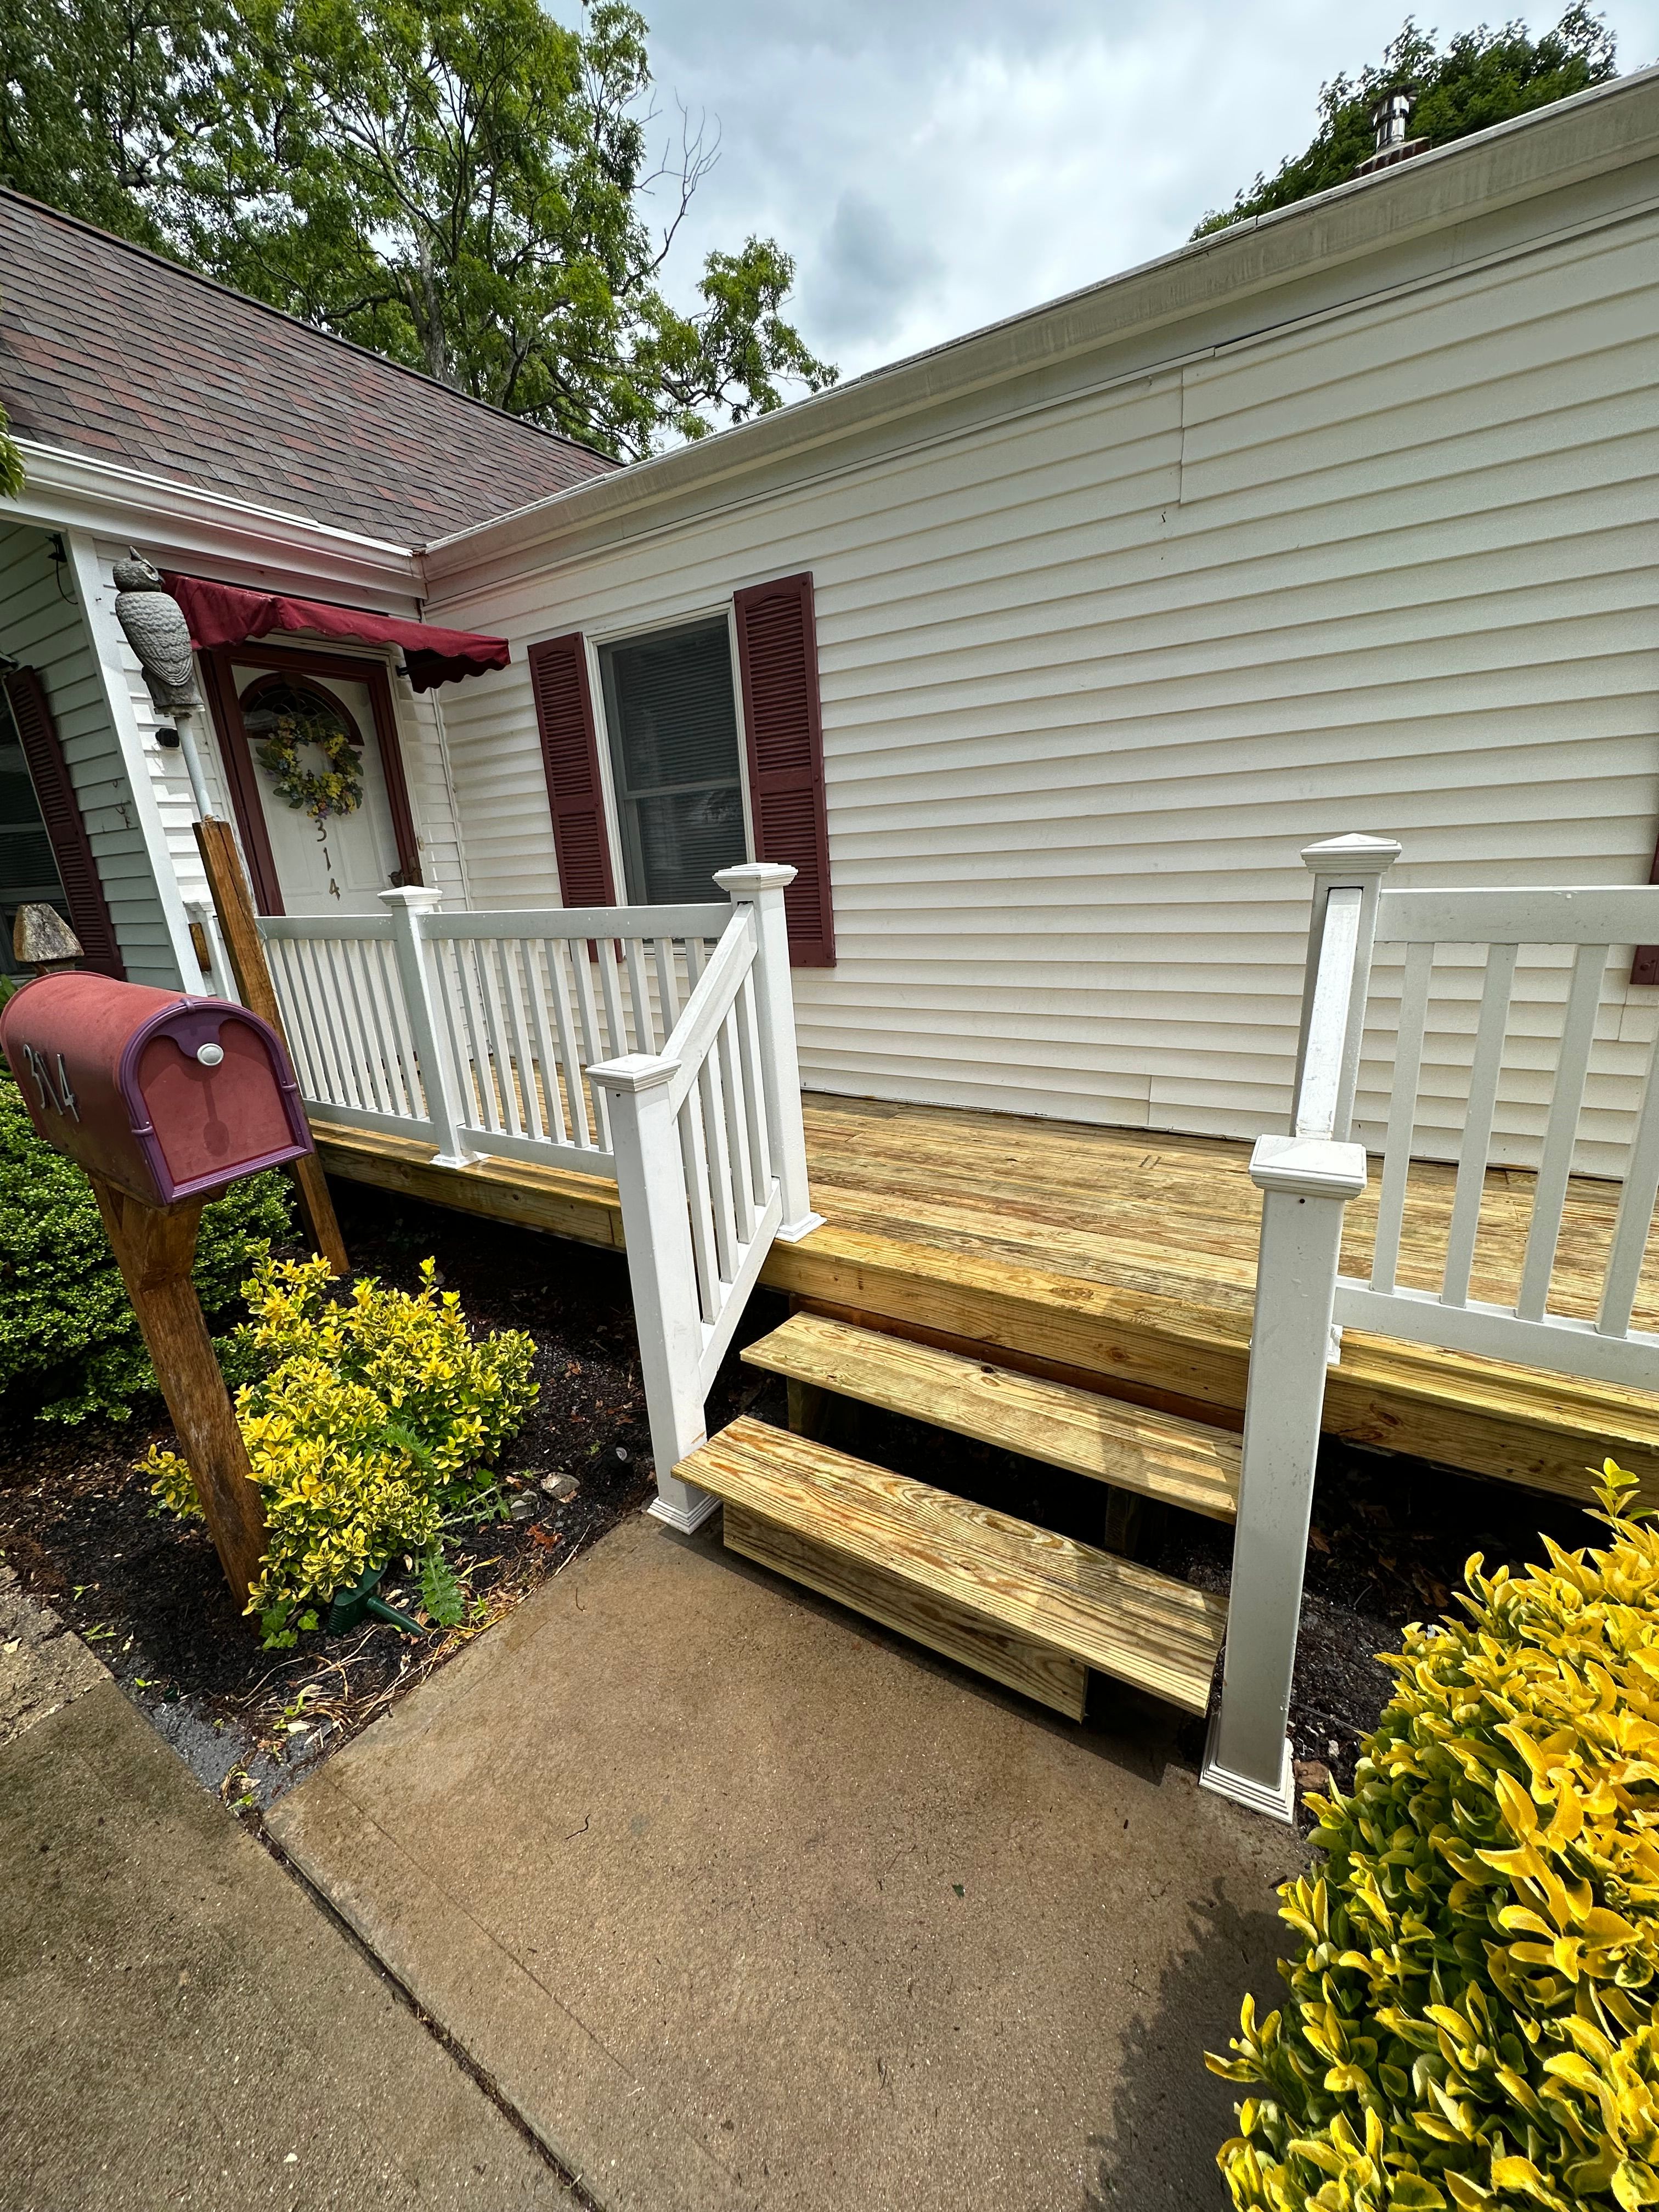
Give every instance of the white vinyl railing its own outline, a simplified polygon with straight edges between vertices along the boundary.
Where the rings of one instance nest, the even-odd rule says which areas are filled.
[[[1632,1328],[1632,1319],[1659,1188],[1659,1085],[1650,1060],[1593,1320],[1551,1311],[1550,1296],[1594,1041],[1613,949],[1659,939],[1659,886],[1604,888],[1381,892],[1375,942],[1405,947],[1405,962],[1374,1256],[1369,1282],[1339,1276],[1334,1305],[1338,1322],[1386,1334],[1628,1387],[1659,1389],[1659,1336]],[[1511,1304],[1473,1298],[1470,1287],[1517,957],[1522,947],[1571,945],[1573,956],[1524,1251]],[[1397,1281],[1427,1011],[1437,946],[1478,946],[1486,960],[1445,1258],[1437,1290],[1407,1288]]]
[[[796,1240],[817,1225],[808,1188],[783,896],[793,869],[757,863],[717,876],[737,909],[659,1053],[636,1052],[589,1068],[592,1085],[607,1099],[657,1471],[656,1516],[684,1532],[695,1528],[717,1503],[671,1473],[704,1439],[703,1401],[774,1237]]]
[[[734,916],[732,905],[443,913],[438,891],[410,888],[380,894],[388,912],[377,917],[264,917],[259,925],[307,1109],[324,1118],[410,1135],[434,1144],[447,1165],[496,1154],[607,1175],[614,1171],[605,1099],[586,1079],[593,1063],[659,1048]]]
[[[1631,1326],[1659,1189],[1659,1043],[1650,1057],[1593,1320],[1551,1311],[1551,1288],[1596,1026],[1613,947],[1659,941],[1659,887],[1391,891],[1382,882],[1401,848],[1389,841],[1348,836],[1304,850],[1316,880],[1291,1133],[1258,1140],[1250,1174],[1264,1194],[1223,1690],[1201,1777],[1206,1786],[1289,1820],[1295,1807],[1286,1729],[1327,1370],[1345,1325],[1555,1372],[1659,1391],[1659,1337]],[[1473,1298],[1471,1283],[1519,949],[1565,945],[1575,949],[1524,1249],[1510,1305]],[[1485,975],[1445,1254],[1437,1290],[1409,1289],[1398,1282],[1426,1021],[1437,946],[1482,947]],[[1339,1273],[1344,1212],[1367,1186],[1366,1154],[1350,1137],[1376,945],[1406,947],[1374,1256],[1369,1282]]]
[[[441,911],[437,890],[408,888],[380,893],[384,916],[262,917],[258,926],[307,1112],[325,1121],[411,1137],[434,1147],[437,1164],[460,1168],[495,1155],[615,1177],[623,1215],[659,1492],[653,1511],[678,1528],[693,1529],[716,1502],[676,1479],[672,1468],[703,1439],[702,1403],[773,1240],[799,1238],[819,1223],[810,1205],[783,897],[793,869],[756,863],[718,875],[727,904],[475,913]]]

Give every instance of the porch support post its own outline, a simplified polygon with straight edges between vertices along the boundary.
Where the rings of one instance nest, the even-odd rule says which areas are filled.
[[[702,1362],[703,1334],[678,1130],[667,1087],[681,1063],[655,1055],[631,1054],[588,1066],[588,1079],[607,1093],[611,1146],[623,1218],[658,1493],[648,1512],[680,1533],[691,1534],[713,1511],[719,1500],[676,1475],[676,1466],[706,1440]]]
[[[811,1205],[784,893],[798,871],[781,864],[751,863],[718,872],[714,879],[736,903],[752,907],[757,927],[756,1003],[766,1113],[773,1165],[781,1184],[783,1220],[775,1235],[781,1241],[797,1242],[823,1223]]]
[[[293,1057],[249,886],[230,823],[210,816],[195,823],[194,835],[219,927],[210,944],[216,962],[221,957],[234,986],[234,998],[271,1025]],[[333,1274],[349,1273],[350,1264],[320,1158],[313,1151],[290,1163],[302,1216],[313,1250],[326,1259]]]
[[[460,1100],[450,1056],[441,1042],[435,1017],[428,946],[420,930],[420,917],[436,909],[441,902],[442,890],[433,887],[402,886],[377,894],[392,918],[398,972],[428,1110],[440,1147],[434,1164],[457,1168],[472,1164],[477,1156],[467,1147],[460,1130]]]
[[[1345,1205],[1364,1190],[1367,1173],[1364,1147],[1323,1139],[1263,1136],[1255,1147],[1250,1176],[1265,1194],[1249,1364],[1241,1481],[1220,1705],[1212,1725],[1201,1775],[1201,1786],[1288,1822],[1294,1819],[1294,1784],[1287,1726]]]

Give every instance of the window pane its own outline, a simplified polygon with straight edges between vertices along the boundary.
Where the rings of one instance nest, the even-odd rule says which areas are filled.
[[[49,903],[70,921],[54,855],[21,749],[10,726],[10,719],[0,694],[0,975],[17,972],[10,945],[16,908],[24,902]]]
[[[720,896],[711,879],[717,870],[741,863],[745,856],[741,791],[736,787],[726,787],[699,793],[649,797],[634,802],[641,882],[639,897],[647,903],[702,902]]]
[[[715,896],[713,873],[747,859],[727,628],[722,622],[603,647],[600,657],[614,778],[623,836],[627,896],[638,902],[703,902]]]

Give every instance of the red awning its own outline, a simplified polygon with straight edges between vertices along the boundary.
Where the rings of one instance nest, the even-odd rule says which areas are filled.
[[[257,591],[184,574],[167,574],[162,580],[185,613],[192,645],[198,650],[261,638],[276,630],[310,632],[365,642],[395,645],[402,650],[414,690],[422,692],[442,684],[508,665],[510,655],[507,640],[452,629],[328,603]]]

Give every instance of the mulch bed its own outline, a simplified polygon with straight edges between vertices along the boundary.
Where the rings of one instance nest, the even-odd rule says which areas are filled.
[[[289,1651],[262,1650],[256,1626],[238,1614],[205,1528],[161,1514],[133,1465],[152,1442],[174,1442],[164,1416],[150,1421],[0,1430],[0,1548],[30,1596],[54,1609],[85,1639],[202,1779],[240,1809],[264,1807],[478,1632],[478,1626],[417,1639],[369,1622],[338,1638],[313,1632]],[[523,1328],[537,1343],[538,1404],[500,1462],[506,1491],[527,1517],[459,1534],[449,1552],[494,1624],[651,1496],[653,1477],[625,1262],[617,1256],[347,1185],[335,1191],[348,1249],[357,1268],[398,1288],[417,1289],[420,1261],[431,1255],[475,1329]],[[731,1360],[717,1382],[709,1418],[726,1419],[758,1395],[761,1379]],[[392,1572],[383,1594],[411,1607],[419,1592]],[[571,1477],[574,1494],[556,1499],[543,1485]]]
[[[57,1610],[91,1645],[205,1783],[238,1808],[264,1807],[470,1640],[478,1626],[413,1640],[385,1626],[303,1636],[295,1650],[271,1654],[234,1608],[205,1530],[158,1516],[132,1462],[168,1428],[137,1419],[125,1425],[0,1430],[0,1548],[31,1595]],[[489,1525],[454,1548],[492,1625],[650,1498],[653,1474],[625,1264],[620,1257],[350,1186],[336,1191],[349,1249],[358,1267],[399,1287],[416,1287],[418,1263],[430,1254],[477,1328],[522,1328],[535,1339],[540,1398],[501,1469],[526,1518]],[[1571,1547],[1595,1540],[1596,1527],[1581,1510],[1532,1492],[1330,1443],[1322,1456],[1291,1721],[1304,1780],[1328,1767],[1344,1784],[1389,1693],[1389,1677],[1372,1655],[1397,1649],[1403,1626],[1446,1613],[1471,1553],[1512,1564],[1540,1557],[1540,1529]],[[1103,1495],[1097,1485],[870,1409],[853,1409],[834,1439],[860,1455],[1095,1544],[1102,1540]],[[1146,1564],[1219,1591],[1227,1588],[1231,1536],[1216,1524],[1173,1511],[1143,1522],[1133,1550]],[[733,1350],[708,1401],[710,1431],[744,1409],[783,1422],[782,1385],[741,1366]],[[746,1343],[782,1320],[783,1301],[757,1293],[738,1335]],[[1091,1718],[1109,1728],[1112,1685],[1096,1681]],[[1194,1764],[1202,1753],[1203,1726],[1194,1723],[1177,1741]],[[556,1498],[544,1484],[573,1477],[574,1493]]]

